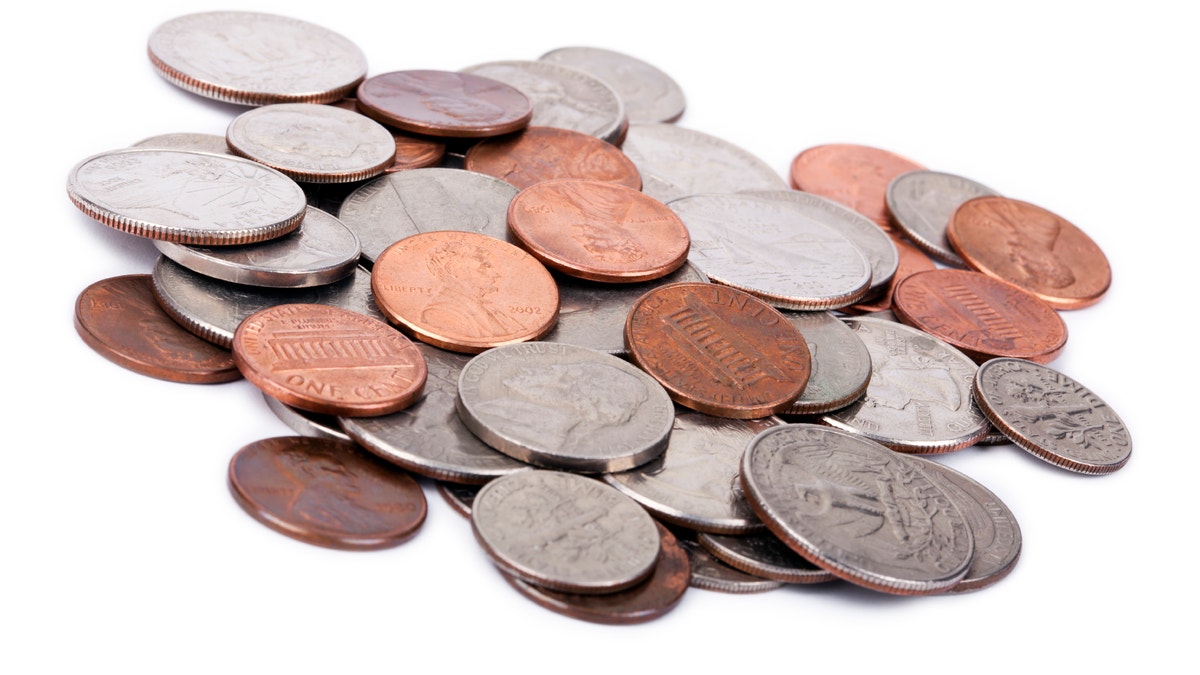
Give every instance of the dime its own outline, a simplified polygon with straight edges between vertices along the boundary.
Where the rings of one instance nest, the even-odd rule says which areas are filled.
[[[739,536],[714,534],[701,532],[697,536],[698,542],[710,553],[720,561],[748,574],[785,583],[809,584],[829,582],[837,578],[832,573],[817,566],[795,552],[769,532],[748,534]]]
[[[1003,358],[989,361],[981,366],[974,380],[974,396],[987,418],[1019,447],[1052,464],[1075,472],[1096,475],[1112,473],[1125,465],[1131,456],[1132,444],[1129,432],[1121,418],[1101,399],[1089,389],[1063,374],[1048,367],[1019,359]]]
[[[811,370],[811,358],[803,335],[775,309],[742,291],[713,284],[681,283],[660,287],[647,293],[635,304],[625,324],[626,344],[633,361],[665,386],[672,399],[689,408],[715,416],[748,419],[776,414],[790,406],[807,384]]]
[[[897,175],[926,168],[894,153],[868,146],[849,144],[829,144],[812,147],[798,154],[792,163],[790,174],[791,185],[796,189],[817,194],[847,206],[869,218],[883,229],[890,230],[886,197],[887,186]]]
[[[636,190],[642,188],[642,180],[637,168],[627,156],[611,144],[582,132],[546,126],[532,126],[519,133],[486,140],[474,145],[465,155],[464,166],[468,169],[500,178],[521,190],[543,181],[558,179],[586,179],[613,182]]]
[[[724,563],[717,559],[692,536],[681,535],[677,538],[687,552],[691,571],[689,585],[699,589],[734,594],[744,594],[764,592],[781,588],[784,584],[780,581],[768,579],[743,572]]]
[[[328,438],[345,441],[351,441],[350,437],[340,428],[337,417],[303,410],[290,406],[264,393],[263,398],[267,405],[275,415],[295,432],[300,435],[316,438]]]
[[[128,275],[99,281],[89,286],[78,296],[75,307],[75,327],[81,338],[99,354],[125,368],[144,375],[174,382],[195,383],[220,383],[242,378],[231,353],[188,332],[163,311],[152,294],[150,275]]]
[[[323,103],[341,99],[352,91],[364,77],[367,69],[365,56],[359,48],[341,35],[321,27],[292,18],[254,12],[221,11],[185,15],[165,22],[153,31],[148,42],[149,58],[162,76],[173,84],[196,94],[218,100],[254,106],[287,102]]]
[[[409,539],[424,522],[427,506],[422,489],[413,478],[399,469],[373,457],[347,441],[302,437],[280,437],[257,441],[241,448],[230,461],[228,476],[229,486],[236,501],[253,517],[274,530],[307,543],[339,549],[366,550],[391,547]]]
[[[324,305],[292,304],[264,309],[246,318],[235,332],[232,347],[238,367],[247,378],[266,393],[289,405],[313,412],[349,416],[383,415],[406,408],[419,396],[426,379],[426,365],[423,357],[408,339],[386,324],[350,311]]]
[[[661,547],[657,525],[642,508],[616,490],[600,482],[579,475],[549,471],[531,470],[504,476],[484,485],[472,504],[471,521],[476,538],[495,564],[507,573],[551,590],[587,594],[613,593],[633,587],[652,573]]]
[[[946,235],[946,231],[954,211],[963,203],[975,197],[998,195],[995,191],[975,181],[952,174],[921,170],[908,172],[895,177],[888,186],[886,193],[887,206],[893,222],[900,231],[928,255],[946,264],[966,268],[966,264],[953,249]]]
[[[1111,284],[1111,269],[1104,253],[1082,230],[1054,213],[1032,204],[1002,197],[980,197],[966,202],[955,211],[947,230],[949,241],[970,267],[992,277],[1020,287],[1058,309],[1079,309],[1099,302]]]
[[[499,347],[476,356],[463,369],[459,380],[457,408],[463,423],[487,444],[518,460],[545,467],[582,472],[624,471],[652,460],[666,449],[675,412],[667,393],[653,378],[617,357],[570,345],[533,342]]]
[[[887,593],[909,595],[936,593],[954,587],[967,573],[974,550],[971,528],[944,490],[925,476],[914,461],[860,436],[816,425],[799,424],[776,427],[763,432],[749,445],[743,459],[741,475],[747,499],[768,528],[788,546],[817,565],[852,583]]]
[[[686,261],[690,242],[688,231],[678,216],[663,204],[633,189],[606,182],[585,180],[557,180],[542,182],[521,191],[508,208],[509,230],[532,255],[549,267],[571,276],[610,283],[625,283],[647,281],[663,277],[677,269]]]
[[[378,121],[408,132],[440,137],[479,138],[515,132],[529,125],[533,112],[529,99],[521,91],[498,80],[471,74],[431,70],[411,70],[390,72],[374,76],[362,82],[357,91],[359,109],[366,115]]]
[[[624,104],[630,123],[664,123],[676,121],[684,112],[686,101],[682,90],[672,78],[654,66],[628,55],[610,50],[592,47],[565,47],[543,54],[539,59],[563,64],[587,72],[608,84],[617,92]]]
[[[800,331],[806,341],[811,359],[811,372],[807,384],[799,397],[780,414],[795,415],[811,415],[835,410],[849,405],[865,392],[871,376],[871,354],[856,334],[842,321],[829,312],[805,312],[783,311],[783,315]]]

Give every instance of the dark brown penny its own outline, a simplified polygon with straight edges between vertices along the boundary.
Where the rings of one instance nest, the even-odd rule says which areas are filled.
[[[237,452],[230,462],[228,480],[233,497],[249,514],[267,526],[293,538],[312,544],[340,549],[367,550],[394,546],[410,538],[425,520],[427,505],[422,489],[413,477],[396,467],[374,457],[349,441],[297,436],[266,439],[249,444]]]
[[[940,338],[979,363],[995,357],[1023,358],[1040,363],[1048,363],[1060,354],[1067,341],[1067,326],[1054,309],[1031,294],[1011,285],[976,272],[965,270],[939,269],[917,273],[906,278],[895,290],[893,310],[902,322]]]
[[[313,412],[352,417],[382,415],[402,410],[419,397],[425,384],[427,370],[424,358],[411,341],[398,331],[384,323],[358,313],[327,305],[305,304],[287,304],[268,308],[250,315],[237,327],[232,344],[235,359],[241,372],[265,393],[291,406]]]
[[[105,279],[89,286],[77,297],[74,322],[77,332],[92,349],[120,366],[147,376],[170,381],[188,383],[218,383],[240,379],[241,375],[230,351],[193,335],[166,314],[155,299],[150,275],[130,275]]]
[[[616,184],[591,180],[557,180],[538,183],[520,192],[510,203],[507,215],[509,230],[532,255],[549,267],[574,277],[602,282],[623,283],[647,281],[663,277],[682,266],[689,252],[690,236],[681,219],[664,204],[636,190]]]
[[[548,270],[529,254],[508,243],[474,232],[436,231],[409,236],[386,249],[376,258],[372,273],[372,288],[376,303],[385,315],[424,342],[452,351],[478,353],[493,347],[540,338],[552,328],[557,319],[559,301],[557,287]]]
[[[948,241],[970,267],[994,278],[1019,286],[1057,309],[1079,309],[1099,302],[1111,284],[1111,269],[1104,253],[1082,230],[1054,213],[1035,205],[1013,199],[995,196],[972,199],[959,206],[951,218],[947,231]]]
[[[804,337],[796,327],[775,309],[751,295],[737,289],[714,284],[684,283],[663,286],[646,293],[636,302],[627,319],[625,331],[626,346],[634,362],[661,383],[678,404],[715,416],[745,419],[763,417],[785,411],[803,390],[811,373],[811,357]]]
[[[791,184],[796,189],[821,195],[845,205],[866,216],[886,231],[892,231],[886,200],[886,189],[893,178],[906,172],[926,169],[923,166],[888,151],[868,146],[849,144],[827,144],[813,147],[803,151],[793,160],[790,173]]]
[[[430,70],[412,70],[385,73],[368,78],[359,85],[357,95],[359,109],[369,117],[408,132],[441,137],[477,138],[509,133],[525,128],[532,117],[532,107],[528,98],[516,88],[492,79],[472,74]]]
[[[906,241],[894,238],[893,241],[899,254],[899,262],[897,270],[890,283],[881,296],[840,309],[847,314],[860,314],[891,309],[895,288],[900,282],[909,276],[918,272],[937,269],[936,264],[922,251]]]
[[[637,190],[642,188],[641,176],[633,162],[615,146],[588,134],[554,127],[532,126],[517,134],[485,140],[472,147],[465,156],[465,169],[500,178],[522,190],[539,182],[557,179],[586,179],[616,183]]]
[[[605,624],[632,624],[645,622],[664,615],[677,605],[689,585],[691,567],[686,551],[673,534],[657,523],[661,542],[659,558],[651,577],[631,588],[615,593],[600,595],[575,594],[556,591],[537,586],[502,572],[506,580],[521,593],[543,607],[573,618]]]

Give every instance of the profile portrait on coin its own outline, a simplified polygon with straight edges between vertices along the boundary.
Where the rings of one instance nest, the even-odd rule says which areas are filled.
[[[1004,235],[995,237],[1004,241],[1008,257],[1015,269],[1024,276],[1014,282],[1021,286],[1047,286],[1057,289],[1067,288],[1076,282],[1076,278],[1069,266],[1063,263],[1055,249],[1059,242],[1063,227],[1062,222],[1053,214],[1040,210],[1022,209],[1017,202],[1001,199],[979,201],[972,206],[979,211],[985,222],[984,226]]]
[[[639,240],[638,233],[627,226],[626,222],[634,203],[617,191],[591,189],[587,184],[574,184],[565,182],[560,184],[559,191],[566,201],[577,210],[577,217],[571,225],[572,237],[583,249],[596,258],[608,262],[634,262],[645,258],[648,253],[645,247]]]
[[[498,291],[501,274],[492,268],[487,251],[467,241],[450,240],[432,250],[426,260],[426,266],[431,275],[440,283],[436,293],[421,311],[420,320],[431,328],[449,330],[474,338],[484,338],[494,335],[503,335],[527,331],[527,327],[513,315],[491,301],[490,297]]]
[[[362,491],[357,481],[357,476],[336,457],[327,453],[316,453],[307,447],[302,450],[286,450],[274,459],[280,474],[288,478],[295,490],[287,505],[288,512],[296,517],[313,524],[351,532],[369,532],[389,529],[390,524],[369,505],[361,504],[358,498]]]

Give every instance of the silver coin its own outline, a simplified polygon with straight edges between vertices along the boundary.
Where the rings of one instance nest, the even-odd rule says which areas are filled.
[[[821,567],[857,585],[893,594],[914,595],[940,592],[955,586],[967,573],[974,550],[971,528],[945,491],[923,474],[913,460],[859,436],[817,425],[797,424],[764,430],[746,449],[741,472],[747,498],[769,529],[794,550]]]
[[[656,67],[629,55],[605,49],[590,47],[566,47],[553,50],[541,56],[539,60],[551,61],[579,69],[592,75],[607,83],[616,91],[623,101],[630,123],[666,123],[675,121],[683,114],[686,104],[684,93],[678,84],[668,75]]]
[[[769,532],[757,533],[738,536],[714,534],[701,532],[697,536],[698,542],[715,557],[726,564],[749,574],[786,583],[810,584],[827,582],[836,579],[833,574],[817,566],[798,554]]]
[[[631,587],[651,574],[660,551],[660,535],[651,517],[631,499],[601,482],[574,474],[529,469],[493,480],[478,492],[471,507],[471,523],[477,539],[495,563],[510,574],[534,584],[556,590],[578,593],[610,593]]]
[[[97,154],[78,163],[68,175],[67,189],[70,200],[86,214],[110,227],[139,236],[187,244],[226,245],[250,243],[279,237],[297,228],[306,208],[305,194],[295,182],[278,171],[241,157],[161,148],[130,148]]]
[[[187,246],[159,240],[153,241],[159,251],[181,265],[206,276],[239,284],[280,288],[300,288],[329,284],[353,274],[358,265],[360,248],[357,236],[334,217],[316,208],[308,207],[300,227],[294,232],[269,241],[241,246]]]
[[[871,377],[871,362],[870,353],[859,337],[842,321],[829,312],[805,312],[783,311],[783,315],[797,328],[806,339],[811,359],[811,372],[807,385],[790,409],[782,412],[788,415],[808,415],[832,411],[849,405],[865,393]]]
[[[621,148],[637,167],[643,182],[643,192],[665,203],[691,194],[730,193],[751,190],[786,190],[789,186],[775,169],[758,157],[723,139],[672,124],[631,124]]]
[[[694,538],[677,533],[677,538],[688,554],[691,571],[689,585],[699,589],[735,594],[759,593],[781,588],[784,583],[743,572],[724,563],[717,559]]]
[[[165,22],[153,31],[148,42],[149,57],[161,75],[173,84],[199,95],[223,101],[254,106],[290,102],[325,103],[339,100],[351,94],[367,72],[366,57],[360,49],[344,37],[330,30],[292,18],[255,12],[219,11],[185,15]]]
[[[388,174],[364,184],[348,196],[338,211],[339,218],[357,233],[362,244],[364,258],[372,263],[389,246],[399,240],[419,233],[447,230],[477,232],[512,243],[507,230],[507,208],[519,190],[503,180],[471,171],[445,168],[422,168]]]
[[[160,148],[208,152],[218,154],[233,155],[227,144],[224,136],[212,134],[194,133],[183,132],[158,135],[146,138],[132,145],[132,147]]]
[[[402,411],[384,416],[341,418],[341,426],[354,440],[373,453],[418,474],[439,480],[460,483],[482,484],[496,477],[527,469],[529,465],[496,451],[481,441],[462,424],[455,408],[458,379],[470,356],[445,351],[422,343],[414,343],[425,358],[428,374],[421,398]]]
[[[999,581],[1010,573],[1018,561],[1022,544],[1021,532],[1014,514],[992,491],[968,476],[931,460],[912,456],[929,479],[939,484],[966,518],[973,534],[975,553],[967,574],[950,592],[964,592],[982,589]]]
[[[437,482],[437,490],[454,511],[469,519],[475,497],[481,488],[477,485],[467,485],[444,482]]]
[[[617,284],[594,282],[561,275],[554,275],[559,289],[560,304],[558,321],[548,334],[542,337],[542,341],[570,344],[616,355],[625,355],[627,351],[624,340],[625,321],[636,301],[647,292],[662,285],[683,282],[709,282],[708,277],[686,261],[682,267],[663,278],[647,282],[628,284]]]
[[[999,196],[995,191],[977,182],[952,174],[923,170],[904,173],[892,180],[887,187],[886,198],[888,208],[898,228],[919,248],[933,258],[948,265],[965,268],[966,264],[950,245],[946,233],[950,219],[956,209],[967,200],[983,196]]]
[[[897,451],[928,454],[952,451],[972,445],[988,432],[988,423],[971,396],[971,386],[977,367],[968,357],[939,339],[904,324],[869,318],[845,318],[845,322],[865,344],[870,354],[872,371],[867,390],[862,397],[850,405],[822,416],[822,423],[863,436]]]
[[[606,474],[603,480],[632,498],[663,521],[696,530],[726,534],[740,534],[763,530],[763,526],[743,496],[738,473],[742,455],[748,443],[762,430],[784,423],[778,417],[770,417],[754,420],[734,420],[679,410],[676,414],[668,448],[660,457],[630,471]]]
[[[1056,370],[1032,362],[1010,358],[999,358],[985,362],[974,379],[974,395],[986,418],[1018,446],[1043,460],[1072,471],[1095,475],[1111,473],[1123,467],[1131,457],[1132,443],[1129,431],[1119,416],[1099,397],[1088,388]]]
[[[870,265],[863,253],[842,234],[799,213],[787,204],[746,194],[704,194],[679,198],[667,204],[682,219],[691,234],[691,247],[688,260],[715,281],[746,291],[776,307],[803,310],[823,310],[847,306],[861,299],[868,290],[871,278]]]
[[[349,436],[339,428],[336,417],[302,410],[288,405],[269,395],[264,392],[263,397],[268,407],[278,418],[299,435],[318,438],[329,438],[346,441],[351,440]]]
[[[234,284],[198,274],[162,256],[157,262],[152,273],[152,289],[162,308],[189,331],[209,341],[227,348],[231,346],[234,333],[242,320],[259,310],[278,305],[296,303],[333,305],[385,322],[385,318],[375,305],[370,285],[370,273],[358,267],[352,275],[340,281],[322,286],[297,289],[275,289]]]
[[[461,71],[490,78],[512,86],[526,95],[532,103],[533,113],[530,125],[562,128],[597,137],[614,144],[618,144],[628,124],[622,100],[611,86],[586,72],[560,64],[543,61],[525,61],[514,60],[483,63],[466,68]]]
[[[516,459],[543,467],[583,472],[609,472],[629,469],[654,459],[666,449],[674,418],[674,406],[664,388],[647,374],[619,358],[590,349],[555,343],[531,342],[494,348],[476,356],[465,366],[459,379],[457,409],[464,424],[487,444]]]

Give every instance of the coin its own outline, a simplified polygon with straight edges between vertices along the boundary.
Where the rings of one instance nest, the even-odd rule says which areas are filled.
[[[228,477],[231,493],[246,512],[270,528],[306,543],[338,549],[367,550],[391,547],[409,539],[424,522],[427,506],[422,489],[413,478],[399,469],[373,457],[347,441],[296,436],[265,439],[249,444],[238,451],[230,461]]]
[[[184,132],[163,134],[146,138],[131,145],[135,147],[160,148],[189,150],[219,154],[234,155],[229,149],[224,135]]]
[[[441,162],[446,153],[446,144],[434,138],[417,136],[401,132],[393,128],[386,129],[393,137],[395,148],[395,156],[392,164],[385,169],[385,173],[401,172],[412,169],[436,166]],[[356,99],[351,97],[329,104],[358,113],[361,112]]]
[[[529,99],[520,90],[494,79],[471,74],[432,70],[410,70],[385,73],[366,79],[357,89],[358,105],[363,114],[383,123],[409,132],[440,137],[477,138],[515,132],[529,125],[533,112]]]
[[[785,583],[809,584],[829,582],[837,578],[833,574],[815,565],[794,551],[769,532],[754,533],[737,536],[701,532],[697,536],[698,542],[710,553],[720,561],[748,574]]]
[[[469,519],[474,499],[481,487],[477,485],[469,485],[444,482],[437,482],[437,488],[439,493],[455,512]]]
[[[485,140],[471,147],[465,155],[464,164],[466,169],[498,177],[521,190],[543,181],[558,179],[589,179],[617,183],[636,190],[642,187],[641,177],[634,163],[612,144],[581,132],[547,126],[531,126],[519,133]]]
[[[904,279],[913,274],[922,271],[937,269],[936,264],[920,250],[907,241],[899,239],[892,239],[899,256],[899,260],[896,272],[886,290],[881,294],[873,298],[868,298],[847,307],[839,308],[842,312],[850,314],[864,314],[891,309],[896,286]]]
[[[317,438],[329,438],[345,441],[351,441],[350,437],[340,428],[337,417],[303,410],[289,406],[274,398],[264,393],[263,398],[269,408],[278,418],[299,435]]]
[[[419,396],[426,379],[426,365],[423,357],[408,339],[386,324],[351,311],[325,305],[291,304],[264,309],[246,318],[235,332],[232,347],[239,368],[248,379],[266,393],[288,405],[318,413],[349,416],[383,415],[403,409]]]
[[[916,163],[888,151],[868,146],[851,144],[827,144],[806,149],[797,155],[791,164],[790,179],[793,188],[826,197],[851,208],[867,217],[884,230],[891,230],[886,199],[887,188],[891,181],[900,174],[926,168]]]
[[[809,415],[832,411],[847,406],[856,400],[866,391],[871,375],[871,354],[856,334],[842,321],[829,312],[807,312],[783,311],[783,315],[800,331],[806,341],[811,359],[811,372],[807,384],[799,397],[781,414],[790,415]]]
[[[706,590],[734,594],[760,593],[781,588],[785,584],[781,582],[746,573],[722,562],[716,558],[696,540],[695,535],[679,535],[678,540],[687,552],[691,569],[689,586]]]
[[[141,374],[169,381],[189,383],[220,383],[242,378],[231,353],[188,332],[163,311],[152,293],[150,275],[128,275],[95,282],[81,292],[75,304],[75,327],[81,338],[95,351],[118,365]]]
[[[893,222],[904,235],[928,255],[948,265],[966,268],[966,264],[953,249],[946,235],[946,231],[954,211],[964,202],[975,197],[998,195],[992,189],[969,179],[951,174],[922,170],[906,172],[894,178],[888,186],[886,193],[887,206]]]
[[[539,59],[563,64],[589,73],[610,85],[620,97],[626,109],[630,123],[664,123],[676,121],[683,114],[686,104],[684,93],[677,83],[667,74],[644,61],[623,53],[595,47],[563,47],[543,54]]]

